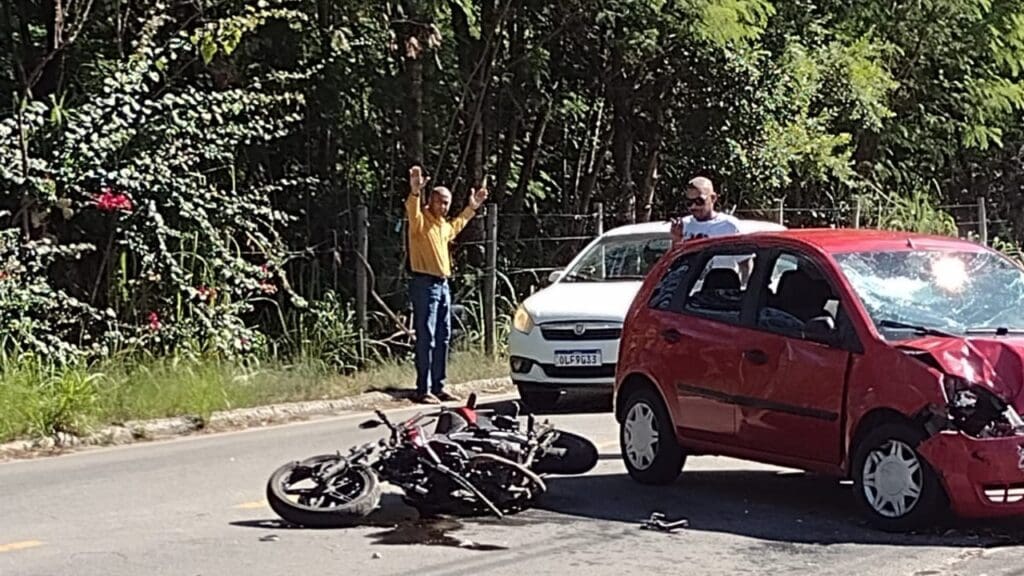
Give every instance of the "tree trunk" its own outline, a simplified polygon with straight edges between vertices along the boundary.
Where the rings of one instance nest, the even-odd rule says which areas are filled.
[[[631,95],[632,91],[631,84],[623,73],[619,73],[608,89],[613,111],[613,122],[612,151],[616,177],[616,195],[626,201],[625,213],[627,221],[631,223],[636,221],[635,190],[632,174],[632,163],[634,143],[633,122],[634,118]]]
[[[501,45],[496,36],[504,18],[512,8],[512,3],[507,0],[501,13],[496,9],[495,0],[488,0],[482,3],[480,41],[471,36],[468,20],[463,10],[457,6],[452,6],[452,24],[459,51],[459,59],[463,82],[468,86],[471,97],[461,111],[467,131],[466,147],[458,168],[452,178],[455,186],[461,178],[462,170],[461,162],[465,162],[466,174],[472,188],[478,186],[484,177],[488,147],[487,143],[488,133],[487,126],[490,122],[485,116],[489,110],[489,86],[494,61]]]
[[[424,132],[422,116],[423,86],[423,64],[419,58],[406,61],[406,73],[407,85],[405,143],[407,158],[407,164],[424,164]]]
[[[504,203],[508,180],[512,161],[514,157],[517,143],[519,130],[522,123],[522,113],[516,110],[510,124],[505,136],[502,150],[497,169],[496,179],[494,184],[493,197],[494,201],[500,203]]]
[[[653,117],[648,132],[651,136],[651,142],[643,182],[636,201],[637,207],[637,222],[649,222],[652,216],[654,198],[658,176],[658,171],[663,135],[661,127],[664,121],[664,108],[663,103],[660,99],[654,105]]]
[[[399,44],[398,48],[404,63],[404,84],[405,90],[403,138],[406,157],[406,169],[413,164],[422,165],[425,160],[424,156],[423,93],[424,73],[423,58],[427,57],[427,48],[419,36],[422,14],[417,0],[408,0],[403,3],[406,14],[415,24],[402,27],[398,38]]]
[[[3,16],[6,24],[5,31],[8,41],[8,49],[11,66],[11,77],[14,84],[24,89],[26,81],[24,63],[24,56],[15,39],[14,15],[12,9],[13,0],[3,0]],[[23,22],[26,17],[19,12],[19,20]],[[21,42],[25,43],[25,38],[21,37]]]
[[[598,179],[604,167],[608,150],[607,145],[603,144],[595,151],[596,161],[592,169],[589,171],[584,179],[580,189],[580,202],[578,212],[582,214],[590,213],[592,200],[594,198]]]
[[[37,82],[30,88],[35,98],[41,98],[60,91],[64,69],[65,19],[65,11],[61,0],[48,0],[45,4],[44,8],[47,36],[46,46],[42,56],[44,60],[40,62],[43,67]]]
[[[536,119],[525,155],[524,162],[517,185],[509,206],[509,210],[512,214],[508,221],[508,226],[503,235],[509,238],[518,238],[521,222],[521,215],[525,208],[526,193],[540,152],[544,134],[550,115],[550,102],[545,104]]]

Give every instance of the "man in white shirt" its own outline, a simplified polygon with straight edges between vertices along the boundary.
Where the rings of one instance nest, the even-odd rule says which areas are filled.
[[[704,177],[696,177],[689,182],[684,193],[686,206],[691,214],[685,217],[672,219],[672,231],[673,245],[687,240],[740,233],[740,228],[737,219],[731,215],[715,211],[715,203],[717,199],[717,195],[710,180]]]
[[[690,215],[672,220],[671,231],[673,246],[685,241],[740,233],[739,220],[731,215],[715,211],[717,196],[711,181],[704,177],[696,177],[690,180],[684,193],[686,205]],[[740,276],[744,286],[752,270],[752,258],[742,256],[737,258],[719,259],[731,264]]]

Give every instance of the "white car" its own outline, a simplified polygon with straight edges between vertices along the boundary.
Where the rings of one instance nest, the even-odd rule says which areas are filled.
[[[625,317],[646,273],[671,246],[670,222],[654,222],[617,227],[606,232],[591,242],[562,270],[552,272],[549,278],[551,284],[523,301],[515,312],[509,343],[511,379],[518,389],[521,399],[534,410],[549,408],[566,393],[592,393],[611,397],[621,332]],[[755,220],[740,220],[741,233],[784,230],[784,226],[775,223]]]

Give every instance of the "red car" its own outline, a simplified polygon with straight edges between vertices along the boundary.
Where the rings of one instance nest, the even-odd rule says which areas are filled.
[[[671,250],[651,269],[626,318],[616,371],[615,408],[624,463],[634,480],[654,484],[671,483],[679,476],[688,453],[725,455],[853,479],[856,498],[876,526],[888,530],[906,530],[926,524],[947,508],[966,518],[1024,514],[1024,305],[1024,269],[999,253],[974,243],[951,238],[867,230],[791,230],[700,240]]]

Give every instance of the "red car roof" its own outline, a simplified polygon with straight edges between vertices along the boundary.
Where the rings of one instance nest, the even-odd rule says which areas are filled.
[[[933,249],[967,252],[978,252],[987,250],[983,246],[974,242],[953,237],[907,232],[900,232],[869,229],[841,229],[820,228],[816,229],[790,229],[783,231],[761,232],[740,236],[719,237],[710,241],[728,238],[741,241],[752,238],[779,240],[783,243],[788,240],[818,249],[826,253],[838,253],[868,251],[897,251],[919,249]]]

